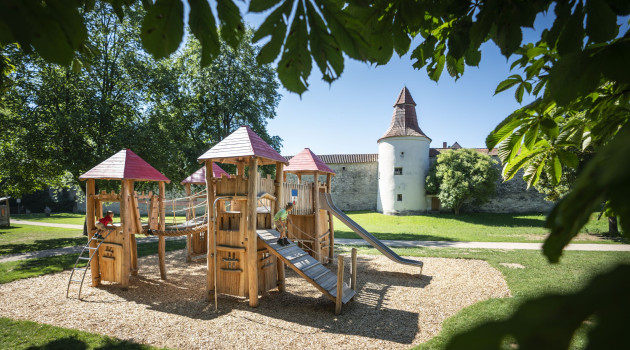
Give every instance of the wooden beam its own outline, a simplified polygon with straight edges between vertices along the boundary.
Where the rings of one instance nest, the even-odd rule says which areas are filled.
[[[279,199],[275,201],[274,211],[271,213],[272,221],[274,216],[282,207],[286,203],[282,203],[283,193],[283,184],[285,176],[283,163],[278,162],[276,165],[276,191],[275,196]],[[279,292],[283,292],[286,290],[285,279],[285,266],[284,262],[276,258],[277,274],[277,284]]]
[[[256,231],[257,217],[257,187],[258,181],[257,177],[258,161],[257,157],[251,157],[249,163],[248,190],[247,213],[248,216],[247,225],[246,245],[247,249],[247,264],[249,299],[249,303],[251,307],[257,307],[259,303],[258,298],[258,277],[257,244],[257,235]]]
[[[132,215],[133,219],[132,218],[133,226],[130,230],[130,271],[131,275],[136,276],[138,275],[137,248],[136,236],[134,233],[142,233],[142,227],[138,204],[135,194],[134,187],[134,181],[129,179],[130,207],[130,211]]]
[[[241,161],[237,163],[237,177],[239,177],[243,178],[245,174],[244,173],[244,165],[245,167],[244,161]]]
[[[132,226],[130,202],[130,187],[129,180],[121,180],[121,187],[120,214],[123,238],[123,250],[121,266],[121,280],[122,288],[126,290],[129,286],[131,251],[130,239]]]
[[[321,254],[321,242],[319,237],[321,233],[320,217],[319,194],[319,184],[317,172],[314,174],[313,191],[313,199],[314,221],[314,232],[313,236],[315,241],[313,244],[313,249],[316,259],[321,263],[323,262]]]
[[[186,259],[187,263],[192,261],[192,245],[191,247],[192,234],[188,234],[187,237],[186,246],[187,250]],[[189,199],[189,210],[187,210],[186,215],[187,221],[192,219],[193,201],[193,199]],[[189,197],[191,196],[191,184],[187,183],[185,185],[186,196]]]
[[[344,256],[339,254],[338,258],[338,262],[337,283],[337,292],[336,299],[335,314],[338,315],[341,313],[342,307],[343,288],[344,270]]]
[[[91,239],[94,233],[95,225],[95,199],[91,197],[95,194],[95,179],[88,179],[86,185],[86,222],[88,234],[88,239]],[[92,285],[94,287],[100,285],[100,276],[99,257],[98,255],[91,261],[91,265]],[[90,241],[90,247],[96,248],[98,242],[94,241]],[[99,254],[95,250],[94,254]]]
[[[356,291],[356,284],[357,264],[357,250],[356,248],[352,248],[351,253],[351,264],[352,262],[351,269],[351,286],[352,290]]]
[[[206,184],[208,216],[207,245],[207,265],[206,288],[206,295],[207,301],[211,301],[211,295],[215,294],[215,256],[214,247],[215,243],[214,226],[214,212],[213,207],[215,196],[212,174],[212,166],[213,162],[210,160],[206,160],[205,164],[206,170]],[[215,304],[215,310],[217,307],[216,302]]]
[[[165,262],[165,238],[162,234],[158,238],[158,248],[159,264],[161,279],[166,280],[167,278]],[[159,185],[159,199],[160,211],[159,230],[164,232],[165,228],[165,182],[160,180]]]

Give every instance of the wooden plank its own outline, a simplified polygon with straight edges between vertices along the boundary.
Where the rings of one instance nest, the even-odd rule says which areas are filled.
[[[248,195],[247,208],[247,212],[248,216],[247,221],[247,260],[248,286],[249,292],[248,294],[250,307],[257,307],[259,303],[258,296],[258,277],[257,254],[257,240],[256,227],[257,215],[256,211],[257,203],[257,193],[258,159],[255,157],[251,157],[249,163],[249,170],[247,194]]]
[[[338,262],[337,285],[337,290],[336,301],[335,314],[338,315],[341,313],[342,307],[343,285],[344,263],[344,255],[338,255]]]
[[[319,183],[316,171],[314,175],[313,192],[313,199],[314,221],[314,230],[313,237],[316,239],[313,243],[313,250],[315,258],[320,262],[322,262],[321,249],[320,240],[316,238],[319,237],[321,229],[320,226],[320,221],[319,188]]]
[[[158,247],[159,267],[162,281],[167,279],[166,271],[165,258],[165,236],[160,235],[158,239]],[[165,219],[165,182],[160,180],[159,185],[159,197],[160,213],[159,230],[164,231],[166,226]]]
[[[245,252],[247,248],[243,247],[235,246],[223,245],[217,245],[217,251],[237,252]]]
[[[121,180],[121,199],[120,203],[121,221],[121,225],[123,229],[123,252],[121,268],[121,284],[123,289],[128,289],[129,285],[130,261],[130,232],[132,223],[130,222],[131,216],[129,201],[130,191],[130,187],[133,183],[133,181],[127,180]]]
[[[86,204],[86,223],[88,231],[88,238],[91,239],[95,228],[95,200],[90,196],[93,196],[95,191],[95,179],[88,179],[86,185],[86,191],[87,195]],[[91,268],[92,284],[93,287],[100,285],[100,278],[99,259],[97,255],[97,258],[92,260],[90,268]],[[90,241],[90,247],[96,248],[98,242],[94,241]]]
[[[212,175],[213,162],[209,160],[205,161],[206,173],[207,208],[207,214],[209,220],[207,234],[207,260],[206,283],[206,298],[209,302],[211,294],[214,294],[215,308],[216,310],[218,308],[216,296],[215,283],[216,278],[215,249],[216,242],[214,220],[214,212],[213,207],[215,198],[214,185]]]

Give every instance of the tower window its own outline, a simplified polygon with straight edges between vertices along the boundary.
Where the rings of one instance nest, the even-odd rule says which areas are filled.
[[[402,194],[397,194],[397,201],[402,201]]]
[[[395,167],[394,170],[394,175],[402,175],[403,173],[403,168],[401,167]]]

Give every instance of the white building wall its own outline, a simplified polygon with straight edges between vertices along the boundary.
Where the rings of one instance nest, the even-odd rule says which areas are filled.
[[[411,215],[426,211],[427,205],[425,186],[425,181],[429,166],[429,154],[430,140],[424,137],[412,136],[382,138],[378,145],[379,160],[378,165],[378,178],[377,211],[387,215]],[[402,175],[396,175],[394,169],[402,167]]]

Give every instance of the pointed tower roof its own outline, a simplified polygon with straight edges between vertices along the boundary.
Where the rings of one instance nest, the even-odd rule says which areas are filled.
[[[213,160],[218,162],[234,164],[247,158],[253,156],[259,157],[261,161],[260,165],[272,164],[276,162],[288,163],[286,159],[279,154],[259,136],[247,126],[242,126],[199,157],[197,161],[209,160]]]
[[[329,167],[315,154],[308,148],[306,148],[290,159],[288,166],[284,168],[284,171],[289,172],[295,173],[300,172],[318,172],[335,174],[335,172]]]
[[[405,86],[401,91],[395,104],[391,123],[389,128],[385,134],[379,139],[379,141],[385,138],[401,136],[412,136],[425,137],[430,140],[431,140],[419,127],[415,108],[416,104],[413,99],[408,89]]]
[[[129,149],[123,149],[79,177],[80,180],[93,179],[118,180],[157,181],[164,181],[170,184],[170,180]]]
[[[181,184],[187,184],[185,183],[194,184],[206,184],[206,167],[204,166],[198,170],[182,181]],[[213,178],[219,178],[224,175],[229,178],[231,176],[227,172],[220,167],[217,163],[213,163]]]

